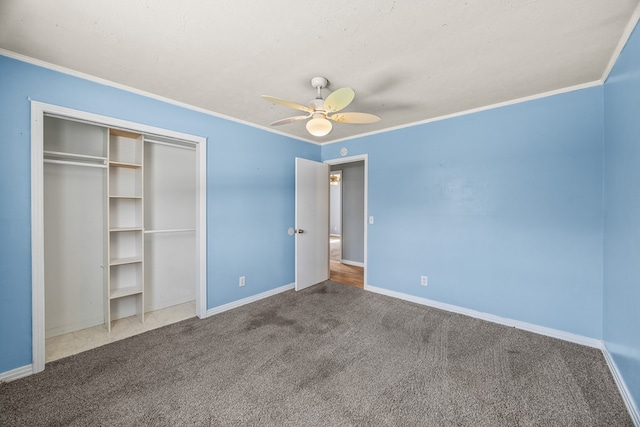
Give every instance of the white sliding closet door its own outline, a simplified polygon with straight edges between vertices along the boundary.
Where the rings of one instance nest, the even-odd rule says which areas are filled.
[[[196,152],[194,146],[160,142],[155,142],[149,137],[145,143],[144,177],[145,189],[145,312],[195,300],[197,284],[196,233]]]

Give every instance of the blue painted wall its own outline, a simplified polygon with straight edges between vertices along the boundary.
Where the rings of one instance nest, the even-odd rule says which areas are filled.
[[[0,56],[0,373],[31,364],[30,143],[30,99],[196,135],[207,137],[208,279],[208,307],[210,308],[292,283],[294,279],[294,241],[286,232],[294,222],[294,160],[296,156],[319,160],[321,150],[317,146],[131,93]],[[238,288],[238,277],[246,275],[247,286]]]
[[[636,27],[604,86],[605,124],[605,168],[604,283],[603,308],[604,322],[604,341],[626,383],[636,405],[640,409],[640,312],[637,307],[640,300],[640,86],[640,31]]]
[[[595,87],[495,109],[334,144],[322,147],[322,160],[338,158],[340,148],[347,147],[350,155],[367,153],[369,161],[368,214],[375,216],[375,225],[368,225],[368,284],[374,286],[599,339],[602,335],[602,186],[603,114],[602,87]],[[420,286],[420,275],[429,276],[429,287]]]

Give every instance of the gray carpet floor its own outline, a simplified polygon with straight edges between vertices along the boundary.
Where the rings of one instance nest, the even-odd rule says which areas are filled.
[[[44,372],[9,383],[0,384],[0,426],[438,426],[632,426],[632,422],[599,350],[379,295],[349,286],[326,282],[300,292],[290,291],[203,320],[191,319],[47,364]]]

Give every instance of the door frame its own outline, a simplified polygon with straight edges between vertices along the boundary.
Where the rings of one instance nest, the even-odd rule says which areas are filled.
[[[335,165],[351,163],[362,161],[364,162],[364,204],[363,208],[364,214],[364,230],[363,255],[364,261],[363,265],[364,275],[363,280],[365,290],[368,285],[368,224],[369,226],[368,217],[368,154],[360,154],[351,156],[325,160],[323,161],[331,166]],[[331,185],[328,182],[327,185]]]
[[[206,317],[207,288],[206,287],[207,268],[206,239],[206,138],[128,121],[36,101],[31,101],[31,252],[32,274],[32,374],[45,370],[45,312],[44,237],[44,165],[43,161],[44,117],[46,115],[93,124],[104,127],[119,128],[139,133],[155,135],[194,143],[196,148],[196,224],[197,266],[196,315],[200,318]]]

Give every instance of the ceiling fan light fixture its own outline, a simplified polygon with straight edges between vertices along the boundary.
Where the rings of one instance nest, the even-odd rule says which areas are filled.
[[[325,118],[313,118],[307,122],[306,127],[310,134],[317,137],[321,137],[326,135],[330,133],[332,129],[332,125],[330,121]]]
[[[322,95],[322,91],[328,84],[328,80],[323,77],[314,77],[311,81],[313,87],[317,90],[317,97],[307,105],[303,105],[295,102],[288,101],[270,96],[262,95],[262,98],[268,101],[308,113],[307,114],[278,120],[271,123],[272,126],[282,125],[304,120],[310,119],[306,124],[306,129],[312,136],[321,137],[328,135],[332,130],[332,122],[365,124],[377,122],[381,118],[370,113],[348,112],[335,114],[350,105],[354,98],[355,93],[352,88],[344,87],[336,90],[329,94],[325,100]]]

